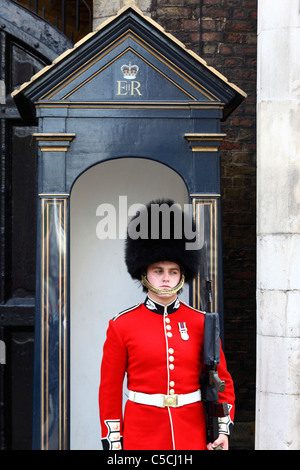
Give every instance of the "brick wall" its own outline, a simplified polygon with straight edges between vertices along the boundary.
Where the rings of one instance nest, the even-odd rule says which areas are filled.
[[[235,383],[237,399],[236,424],[232,440],[231,448],[242,449],[253,448],[254,442],[255,398],[256,300],[256,144],[256,24],[257,4],[256,0],[152,0],[152,17],[162,26],[219,71],[229,80],[245,91],[248,97],[222,125],[222,132],[228,134],[222,146],[222,185],[223,231],[224,294],[225,310],[225,343],[227,362]]]

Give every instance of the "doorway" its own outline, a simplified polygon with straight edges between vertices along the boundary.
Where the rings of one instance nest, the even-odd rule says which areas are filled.
[[[71,192],[70,209],[70,360],[70,448],[83,450],[102,449],[98,407],[98,391],[100,379],[100,367],[102,352],[109,320],[119,312],[144,300],[145,295],[139,284],[133,281],[127,272],[124,260],[124,247],[127,222],[138,204],[145,204],[152,200],[160,198],[170,198],[183,205],[189,203],[189,195],[185,183],[175,171],[164,165],[153,160],[142,158],[120,158],[100,163],[84,172],[75,183]],[[189,294],[187,286],[181,295],[182,300],[188,302]],[[126,387],[123,395],[126,400]]]

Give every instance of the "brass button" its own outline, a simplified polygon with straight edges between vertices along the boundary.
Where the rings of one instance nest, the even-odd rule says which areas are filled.
[[[169,361],[172,362],[174,361],[174,357],[173,356],[169,356]]]
[[[173,328],[169,325],[167,325],[166,328],[167,330],[171,330]]]
[[[174,381],[170,381],[169,385],[172,387],[174,387],[175,383]]]
[[[169,367],[169,369],[173,370],[175,366],[173,365],[175,364],[170,364]]]
[[[170,389],[169,394],[172,395],[176,392],[175,391],[174,389]]]
[[[168,337],[172,337],[173,336],[171,332],[168,332],[167,335]]]
[[[174,353],[174,349],[173,348],[169,348],[168,351],[171,355],[172,354]]]
[[[170,323],[170,319],[168,318],[165,319],[166,323]]]

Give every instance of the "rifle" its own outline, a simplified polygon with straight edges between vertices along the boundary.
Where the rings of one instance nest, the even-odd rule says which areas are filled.
[[[203,351],[203,361],[205,366],[205,370],[200,379],[201,385],[201,393],[202,399],[205,409],[207,433],[207,441],[212,443],[218,438],[219,434],[218,418],[227,416],[229,413],[228,404],[225,402],[221,404],[218,400],[218,391],[223,392],[225,389],[225,382],[220,379],[218,375],[217,366],[220,361],[220,344],[219,340],[220,330],[218,313],[212,312],[206,312],[205,317]],[[207,281],[208,305],[211,305],[211,281]]]

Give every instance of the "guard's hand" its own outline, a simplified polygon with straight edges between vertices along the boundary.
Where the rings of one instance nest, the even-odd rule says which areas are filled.
[[[224,434],[219,434],[219,437],[212,443],[207,444],[207,450],[216,450],[218,447],[218,450],[228,450],[229,445],[228,440],[228,436]]]

